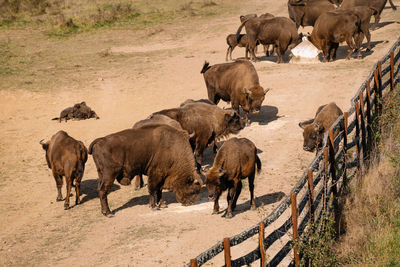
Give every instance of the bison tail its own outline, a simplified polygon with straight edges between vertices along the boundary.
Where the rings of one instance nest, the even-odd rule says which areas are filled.
[[[248,20],[247,18],[246,21],[245,19],[239,27],[236,33],[236,39],[239,44],[241,37],[240,35],[241,31],[245,24]]]
[[[89,146],[88,152],[91,156],[93,152],[93,146],[101,139],[99,138],[95,139]]]
[[[56,117],[51,120],[59,120],[61,118],[58,117]]]
[[[205,61],[202,69],[200,73],[203,74],[204,73],[210,68],[209,63],[210,62]]]
[[[262,166],[261,162],[258,156],[256,154],[255,156],[257,168],[257,173],[260,173]]]

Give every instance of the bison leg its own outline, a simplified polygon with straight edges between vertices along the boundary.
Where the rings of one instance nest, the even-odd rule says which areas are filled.
[[[53,175],[55,179],[56,183],[57,191],[57,196],[56,201],[61,201],[63,200],[62,195],[61,189],[63,184],[62,176],[57,174],[53,171]]]
[[[397,10],[397,8],[392,1],[393,0],[389,0],[390,5],[393,10]]]
[[[252,174],[248,177],[249,186],[250,196],[250,202],[251,208],[253,211],[256,207],[254,196],[254,183],[255,173],[255,169]]]
[[[349,48],[348,49],[348,54],[346,58],[348,60],[350,59],[354,49],[353,41],[351,36],[349,36],[346,38],[346,42]]]
[[[143,178],[142,175],[137,175],[133,178],[135,178],[135,188],[133,189],[138,190],[144,186]]]
[[[101,211],[103,215],[108,216],[113,214],[109,208],[107,196],[108,192],[113,184],[116,177],[116,175],[104,173],[105,174],[101,176],[103,177],[99,177],[98,186],[98,193],[101,205]]]
[[[80,185],[82,177],[83,176],[78,176],[75,181],[75,194],[76,192],[75,201],[75,205],[79,205],[80,203]]]
[[[69,209],[69,201],[71,192],[72,180],[71,175],[66,175],[66,196],[64,204],[64,209]]]
[[[234,211],[236,207],[237,201],[242,189],[242,181],[239,181],[239,182],[236,187],[236,191],[233,198],[232,205],[232,211]]]
[[[245,59],[249,60],[248,59],[249,49],[247,45],[245,48]]]
[[[227,199],[228,205],[225,215],[226,218],[231,218],[233,217],[232,212],[233,199],[235,198],[236,188],[237,190],[237,185],[236,183],[233,187],[228,189]]]
[[[167,208],[168,205],[167,205],[166,201],[162,199],[162,189],[160,188],[157,192],[157,206],[160,208]]]
[[[220,194],[219,194],[215,196],[214,202],[213,213],[211,214],[217,214],[219,211],[219,200]]]

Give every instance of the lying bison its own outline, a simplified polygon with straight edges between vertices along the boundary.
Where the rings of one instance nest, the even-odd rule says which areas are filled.
[[[298,34],[296,26],[290,19],[283,17],[275,17],[271,18],[251,18],[244,21],[239,27],[236,34],[237,38],[238,38],[243,27],[245,27],[248,38],[249,48],[252,61],[257,61],[257,58],[255,54],[255,48],[258,42],[263,45],[267,45],[271,44],[275,46],[275,50],[278,57],[277,63],[283,62],[283,55],[287,49],[292,49],[301,42],[302,35]]]
[[[239,105],[243,110],[246,123],[248,123],[248,112],[258,113],[260,111],[262,103],[269,89],[264,90],[260,85],[258,75],[252,63],[246,60],[238,60],[234,62],[218,64],[210,66],[208,62],[205,62],[201,71],[204,77],[207,89],[209,100],[217,105],[220,99],[231,103],[232,109],[239,113]]]
[[[69,201],[72,183],[75,179],[76,200],[75,205],[80,204],[80,183],[84,173],[85,165],[87,158],[87,149],[81,141],[78,141],[71,137],[64,131],[59,131],[47,142],[40,141],[41,146],[46,152],[45,156],[48,167],[51,169],[56,183],[58,193],[56,200],[61,201],[63,200],[61,190],[63,182],[62,178],[64,175],[66,182],[66,196],[64,206],[65,210],[69,208]]]
[[[92,118],[99,119],[97,115],[91,108],[87,106],[85,102],[75,104],[73,107],[69,107],[60,112],[60,117],[51,119],[54,120],[59,120],[60,123],[64,118],[65,122],[66,122],[71,119],[80,120]]]
[[[155,114],[157,115],[152,115],[150,116],[146,119],[136,122],[133,126],[134,129],[140,128],[144,126],[153,125],[158,125],[162,124],[164,125],[168,125],[177,129],[181,131],[185,134],[187,134],[187,132],[183,130],[181,126],[177,121],[172,119],[167,116],[159,114]],[[139,175],[135,176],[135,190],[137,190],[143,187],[144,185],[143,179],[142,175]],[[131,180],[127,178],[124,178],[119,182],[123,185],[129,185],[131,182]],[[189,140],[189,135],[188,138]]]
[[[356,48],[358,51],[358,57],[361,58],[360,46],[359,48],[360,43],[357,38],[359,38],[361,30],[360,28],[361,24],[361,20],[355,13],[342,10],[336,10],[331,12],[327,12],[321,15],[317,20],[309,39],[315,46],[323,52],[323,62],[330,61],[336,58],[336,51],[340,43],[346,41],[349,48],[347,58],[349,60],[354,49],[353,38],[356,39]]]
[[[331,11],[335,9],[335,5],[327,0],[301,1],[289,0],[287,4],[288,6],[288,11],[290,19],[296,23],[296,28],[308,26],[313,26],[320,15],[328,11]]]
[[[226,137],[230,134],[236,134],[245,127],[245,123],[236,112],[229,110],[224,110],[215,105],[201,102],[187,101],[185,102],[187,103],[178,108],[166,109],[153,114],[160,114],[165,115],[179,122],[183,129],[190,133],[191,133],[190,142],[199,168],[202,162],[202,156],[204,151],[209,144],[213,144],[220,139]]]
[[[194,157],[188,141],[187,135],[182,132],[168,125],[150,125],[135,129],[128,129],[94,140],[89,147],[89,154],[92,154],[96,165],[99,177],[98,182],[98,192],[100,200],[102,214],[108,216],[112,214],[108,204],[107,195],[115,179],[120,182],[123,179],[132,179],[135,175],[139,175],[143,174],[148,176],[148,189],[150,196],[150,206],[153,210],[163,205],[162,196],[162,190],[167,189],[175,191],[177,200],[184,205],[189,205],[198,199],[200,191],[202,185],[202,181],[196,171]]]
[[[374,15],[375,19],[375,23],[372,28],[372,29],[376,28],[376,27],[380,20],[380,16],[387,2],[387,0],[343,0],[342,5],[341,3],[341,8],[345,9],[354,7],[359,6],[366,6],[374,9],[377,11]],[[397,9],[395,5],[393,4],[392,0],[389,0],[392,9],[395,10]]]
[[[231,218],[236,205],[237,200],[241,192],[243,179],[248,178],[250,194],[250,200],[251,208],[255,210],[254,189],[254,184],[256,165],[258,173],[261,168],[261,162],[257,155],[257,150],[254,144],[249,140],[245,138],[231,138],[224,143],[219,150],[215,158],[212,168],[203,174],[206,178],[205,182],[209,193],[209,198],[214,200],[213,214],[219,213],[219,205],[218,200],[223,191],[228,190],[227,198],[228,206],[225,215],[227,218]]]
[[[317,154],[323,146],[324,133],[329,130],[332,125],[343,113],[339,107],[333,102],[326,105],[320,106],[317,111],[314,119],[302,122],[299,123],[299,126],[304,129],[303,135],[304,139],[303,149],[306,151],[312,152],[316,149]],[[334,132],[334,137],[338,136],[339,130]]]

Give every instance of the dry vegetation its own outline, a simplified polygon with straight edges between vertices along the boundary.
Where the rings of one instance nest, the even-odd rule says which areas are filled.
[[[369,167],[368,173],[353,180],[351,184],[351,193],[347,200],[344,216],[347,225],[345,234],[340,240],[337,247],[338,258],[343,264],[377,266],[396,266],[400,261],[400,254],[399,250],[400,244],[400,92],[399,88],[383,100],[384,106],[384,111],[379,123],[379,131],[383,134],[376,134],[381,140],[377,145],[375,158]]]

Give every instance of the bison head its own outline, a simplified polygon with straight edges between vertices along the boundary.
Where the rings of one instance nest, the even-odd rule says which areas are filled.
[[[219,169],[213,168],[209,169],[211,170],[206,171],[206,170],[202,172],[203,174],[206,178],[206,185],[208,192],[208,199],[210,200],[214,200],[218,198],[221,194],[224,188],[223,187],[224,183],[222,183],[222,180],[226,172],[220,168]]]
[[[237,134],[240,130],[244,128],[246,123],[244,119],[239,116],[239,114],[234,111],[225,110],[225,122],[226,128],[224,134],[228,135],[229,134]]]
[[[45,156],[48,167],[51,169],[51,165],[49,160],[48,151],[50,141],[49,141],[45,143],[43,141],[45,140],[43,139],[39,142],[42,146],[43,150],[45,150],[46,151]]]
[[[175,190],[177,199],[182,205],[187,206],[192,204],[199,198],[202,185],[202,181],[199,175],[195,172],[194,173],[192,177],[187,177],[184,184],[179,185]]]
[[[299,126],[304,129],[303,136],[304,139],[303,148],[306,151],[313,152],[317,148],[320,146],[321,138],[322,133],[323,135],[324,129],[322,126],[317,123],[313,123],[307,124],[303,123],[299,123]]]
[[[246,91],[249,92],[250,111],[255,114],[259,113],[261,108],[261,106],[265,98],[265,94],[270,90],[268,88],[264,90],[263,87],[259,86],[255,86]]]

